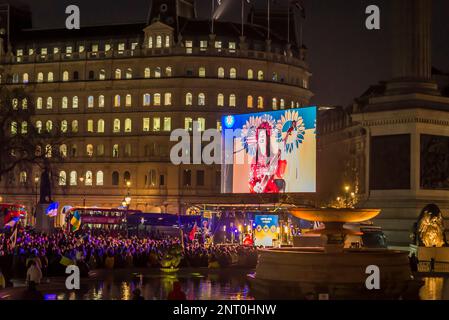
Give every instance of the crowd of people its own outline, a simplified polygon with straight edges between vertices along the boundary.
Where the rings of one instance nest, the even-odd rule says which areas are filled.
[[[7,279],[24,279],[38,283],[45,277],[65,275],[66,266],[71,264],[76,263],[80,269],[82,276],[86,276],[89,270],[102,268],[113,269],[139,267],[160,268],[168,253],[173,248],[179,248],[178,267],[202,267],[217,268],[233,266],[248,267],[255,267],[257,260],[257,251],[253,246],[233,245],[208,245],[195,242],[182,242],[177,238],[170,237],[155,239],[148,237],[141,238],[103,232],[88,232],[67,233],[59,231],[49,235],[21,229],[15,238],[0,233],[0,273]]]

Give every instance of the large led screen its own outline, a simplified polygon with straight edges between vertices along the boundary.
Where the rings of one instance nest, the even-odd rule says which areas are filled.
[[[222,117],[222,193],[304,193],[316,191],[316,125],[317,107],[306,107],[302,108],[248,114],[230,115]]]

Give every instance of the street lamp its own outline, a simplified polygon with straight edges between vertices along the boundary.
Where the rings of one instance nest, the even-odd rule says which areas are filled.
[[[85,192],[85,191],[83,188],[83,207],[87,206],[86,205]],[[82,187],[84,182],[84,177],[80,177],[79,180],[81,184]]]
[[[345,185],[344,187],[345,193],[345,205],[347,209],[349,206],[349,195],[350,187],[349,185]]]

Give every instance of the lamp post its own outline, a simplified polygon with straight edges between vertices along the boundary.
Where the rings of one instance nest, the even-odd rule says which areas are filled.
[[[86,205],[85,192],[85,191],[83,188],[83,207],[87,206]],[[81,184],[81,187],[85,188],[83,186],[84,181],[84,177],[80,177],[79,180]]]
[[[36,175],[34,179],[35,187],[35,196],[34,209],[33,218],[37,217],[36,216],[38,203],[38,187],[40,179],[38,175]],[[34,221],[33,222],[34,224]]]
[[[349,185],[345,185],[344,187],[345,193],[345,205],[347,209],[349,206],[349,195],[350,187]]]
[[[130,207],[131,200],[132,200],[130,196],[130,191],[131,181],[129,180],[126,181],[127,190],[127,194],[122,202],[122,206],[126,208],[125,215],[125,220],[126,234],[128,238],[128,226],[127,221],[128,215],[128,211]]]

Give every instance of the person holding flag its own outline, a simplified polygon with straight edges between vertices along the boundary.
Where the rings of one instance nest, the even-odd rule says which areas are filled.
[[[81,219],[80,215],[78,211],[74,211],[73,216],[71,219],[70,224],[72,227],[71,226],[71,231],[74,232],[78,231],[81,225]]]
[[[196,221],[192,229],[189,234],[189,240],[192,241],[196,238],[195,237],[197,230],[197,224]]]

